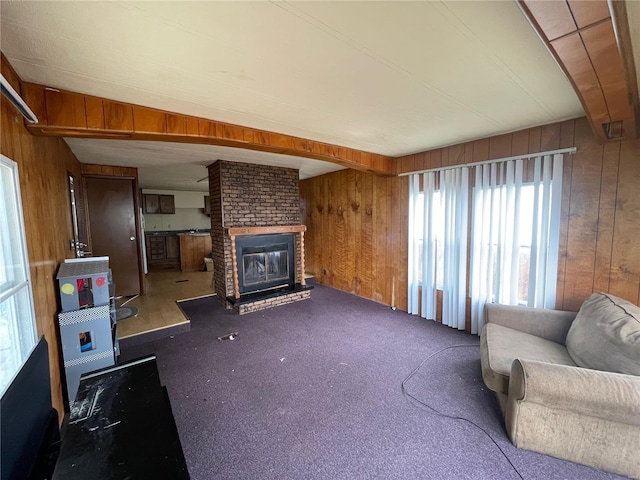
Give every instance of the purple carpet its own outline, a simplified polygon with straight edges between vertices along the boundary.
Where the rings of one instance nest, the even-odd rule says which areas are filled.
[[[180,304],[191,320],[190,332],[122,349],[121,362],[150,353],[156,353],[162,381],[167,386],[188,466],[193,480],[224,479],[416,479],[611,479],[620,477],[562,460],[513,447],[506,436],[496,399],[482,384],[477,337],[317,284],[309,300],[241,316],[223,308],[215,296]],[[489,433],[495,443],[481,430],[465,421],[442,417],[401,392],[401,382],[428,356],[450,345],[471,345],[442,351],[420,367],[404,386],[407,393],[447,415],[465,417]],[[217,337],[233,332],[240,333],[234,340],[218,341]]]

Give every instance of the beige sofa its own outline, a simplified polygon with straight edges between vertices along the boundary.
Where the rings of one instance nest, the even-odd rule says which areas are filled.
[[[489,304],[485,308],[485,325],[481,334],[481,363],[484,382],[497,396],[505,418],[507,432],[514,445],[604,470],[640,479],[640,307],[608,294],[598,293],[586,300],[578,313]]]

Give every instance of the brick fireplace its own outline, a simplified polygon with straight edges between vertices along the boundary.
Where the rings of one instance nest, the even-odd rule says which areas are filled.
[[[310,292],[304,281],[304,233],[306,229],[300,222],[299,174],[296,169],[240,163],[219,160],[208,166],[211,209],[211,229],[214,270],[214,289],[219,299],[242,314],[309,298]]]

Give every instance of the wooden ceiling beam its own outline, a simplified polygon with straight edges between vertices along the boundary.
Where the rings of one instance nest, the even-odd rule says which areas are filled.
[[[93,138],[126,139],[208,144],[247,149],[302,157],[330,162],[349,168],[385,175],[395,175],[395,158],[293,136],[201,118],[184,115],[72,92],[59,90],[32,83],[21,82],[21,95],[39,119],[39,124],[24,124],[35,135]]]
[[[552,53],[572,84],[582,104],[594,134],[603,142],[625,138],[637,138],[640,121],[635,67],[631,54],[631,44],[624,0],[596,0],[587,2],[578,0],[549,1],[541,0],[518,0],[521,8]]]

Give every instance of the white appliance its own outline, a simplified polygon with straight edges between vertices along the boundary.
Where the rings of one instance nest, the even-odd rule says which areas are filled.
[[[142,253],[144,273],[146,275],[148,272],[147,254],[146,249],[145,225],[145,219],[143,213],[142,208],[140,208],[140,234],[142,249]]]

